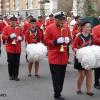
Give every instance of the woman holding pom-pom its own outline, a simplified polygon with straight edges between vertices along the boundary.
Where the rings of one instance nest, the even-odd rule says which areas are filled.
[[[35,44],[39,42],[42,42],[43,40],[43,31],[40,29],[36,27],[36,19],[34,18],[33,17],[30,21],[30,26],[29,30],[26,31],[25,36],[25,41],[26,45],[34,43]],[[35,77],[39,78],[38,69],[39,71],[39,62],[38,61],[34,61],[35,63]],[[28,76],[31,77],[31,73],[33,62],[32,60],[32,62],[28,61],[28,69],[29,73]],[[33,50],[33,52],[34,52],[34,51]]]
[[[74,41],[73,45],[73,49],[76,54],[77,50],[83,47],[89,46],[93,44],[93,39],[91,33],[91,25],[89,21],[87,20],[82,23],[81,24],[81,33],[77,35]],[[83,67],[76,57],[75,56],[74,68],[78,70],[78,74],[77,87],[77,94],[81,94],[82,92],[81,91],[81,87],[84,79],[86,76],[86,86],[87,90],[86,94],[90,96],[91,96],[95,95],[91,92],[92,78],[92,69],[91,67],[88,71],[88,69],[84,69],[84,65]]]

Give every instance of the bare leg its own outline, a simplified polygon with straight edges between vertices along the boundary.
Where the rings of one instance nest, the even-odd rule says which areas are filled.
[[[92,72],[94,71],[90,70],[86,70],[85,73],[86,71],[86,83],[87,93],[91,93],[92,80]]]
[[[39,68],[39,62],[35,62],[35,76],[37,76],[38,78],[39,74],[38,75]]]
[[[33,63],[28,63],[28,66],[29,76],[31,76],[32,67]]]
[[[85,76],[85,71],[84,70],[80,70],[79,73],[77,83],[77,91],[81,91],[81,87]]]

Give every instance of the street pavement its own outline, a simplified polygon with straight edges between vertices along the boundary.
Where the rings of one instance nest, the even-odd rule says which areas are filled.
[[[6,54],[4,47],[2,47],[2,54],[0,58],[0,94],[5,93],[6,95],[5,97],[1,96],[0,95],[0,100],[54,100],[53,95],[53,90],[51,76],[50,72],[47,58],[45,58],[45,60],[41,62],[40,63],[40,71],[39,69],[40,78],[35,78],[34,75],[34,67],[33,65],[32,75],[33,75],[32,77],[28,77],[27,64],[25,59],[25,55],[24,46],[23,44],[23,48],[21,56],[20,70],[19,75],[20,81],[18,82],[14,81],[10,81],[8,75],[7,67]],[[93,97],[87,96],[86,93],[85,80],[82,87],[83,94],[79,95],[76,94],[76,85],[77,75],[77,71],[73,69],[73,55],[71,49],[70,51],[70,60],[71,64],[68,64],[66,71],[66,75],[65,79],[64,86],[62,94],[66,99],[67,100],[100,100],[100,90],[96,90],[93,86],[92,89],[95,94]]]

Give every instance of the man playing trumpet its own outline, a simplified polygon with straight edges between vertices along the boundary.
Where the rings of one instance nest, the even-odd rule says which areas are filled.
[[[64,22],[63,20],[65,19],[63,19],[65,15],[64,12],[59,12],[54,15],[55,17],[55,23],[54,23],[47,27],[45,32],[44,41],[45,45],[49,46],[48,47],[48,59],[50,67],[51,74],[53,83],[54,91],[54,98],[57,100],[65,100],[61,95],[61,94],[63,87],[64,80],[66,68],[68,61],[68,56],[67,45],[70,41],[67,28],[64,26]]]
[[[10,80],[14,80],[19,81],[18,75],[19,73],[19,65],[20,61],[21,47],[21,42],[23,39],[23,37],[22,32],[20,27],[16,26],[17,20],[18,19],[14,16],[10,18],[10,25],[6,26],[3,31],[2,37],[3,41],[5,41],[6,44],[5,45],[7,54],[8,68],[9,78]]]

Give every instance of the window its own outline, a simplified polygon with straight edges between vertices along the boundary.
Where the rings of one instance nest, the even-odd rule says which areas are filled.
[[[28,9],[32,9],[33,8],[32,5],[33,7],[32,2],[34,0],[28,0]]]
[[[19,0],[15,0],[15,10],[19,10]]]

